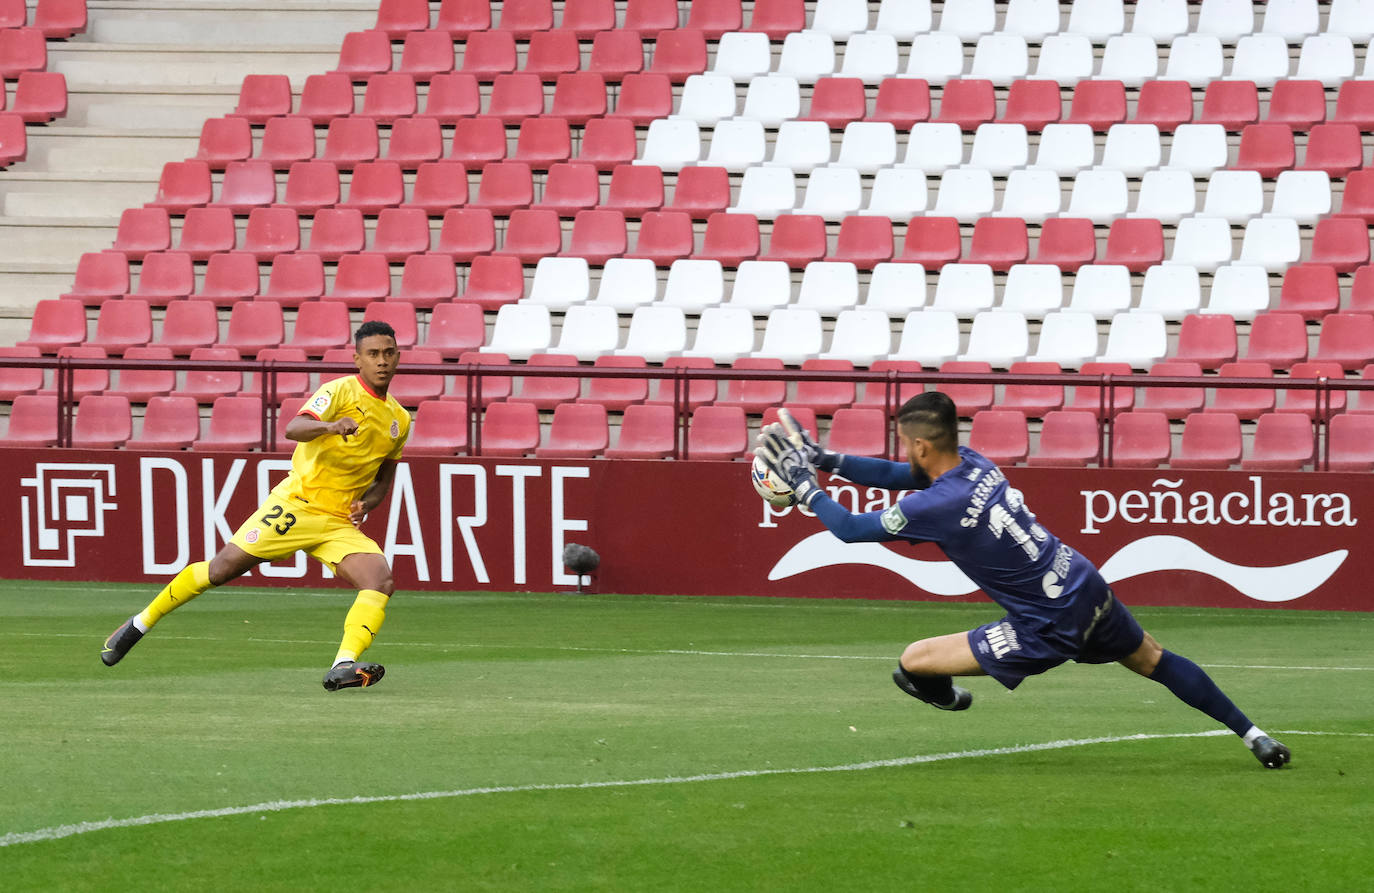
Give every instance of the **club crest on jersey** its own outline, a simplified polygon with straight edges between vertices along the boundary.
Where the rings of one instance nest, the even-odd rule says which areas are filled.
[[[250,544],[258,542],[259,537],[259,531],[256,527],[246,532],[244,540]]]
[[[393,440],[399,437],[399,421],[393,418],[390,428],[390,435]]]

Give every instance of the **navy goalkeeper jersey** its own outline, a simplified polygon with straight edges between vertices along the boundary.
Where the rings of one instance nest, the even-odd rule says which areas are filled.
[[[959,569],[1011,615],[1073,640],[1080,635],[1086,606],[1074,597],[1083,592],[1106,588],[1094,565],[1043,527],[996,465],[969,448],[960,446],[961,463],[923,488],[907,495],[886,511],[854,515],[823,493],[811,505],[816,514],[836,536],[847,542],[892,541],[934,542]],[[909,464],[857,457],[846,457],[838,473],[859,484],[897,490],[919,486]]]

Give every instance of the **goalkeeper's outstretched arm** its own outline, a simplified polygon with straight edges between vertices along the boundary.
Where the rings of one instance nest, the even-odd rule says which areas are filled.
[[[915,473],[909,464],[881,459],[856,456],[842,455],[833,471],[857,484],[892,490],[903,490],[924,489],[930,485],[930,479],[923,473]]]
[[[860,542],[883,542],[899,539],[888,532],[882,524],[881,513],[876,511],[860,514],[852,513],[822,492],[814,498],[810,505],[811,510],[836,537],[847,543]]]

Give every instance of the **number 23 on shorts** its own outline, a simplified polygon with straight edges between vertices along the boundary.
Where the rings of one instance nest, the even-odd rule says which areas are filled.
[[[273,505],[266,514],[259,519],[261,523],[270,527],[279,535],[285,535],[296,522],[296,515],[285,511],[282,505]],[[274,523],[279,519],[281,523]]]

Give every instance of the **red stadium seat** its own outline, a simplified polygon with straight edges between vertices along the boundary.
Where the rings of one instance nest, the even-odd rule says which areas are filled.
[[[285,327],[281,305],[273,301],[244,301],[233,306],[224,336],[219,340],[219,346],[236,348],[241,356],[252,356],[264,349],[280,346],[285,338]]]
[[[467,400],[471,402],[480,397],[480,404],[485,407],[499,401],[505,401],[513,392],[513,377],[506,375],[496,375],[488,373],[479,376],[463,374],[455,377],[454,386],[445,399]],[[458,359],[459,364],[489,366],[511,366],[509,356],[502,353],[472,351],[463,353]],[[471,385],[472,393],[467,392]]]
[[[455,263],[452,258],[441,254],[415,254],[405,259],[399,290],[387,300],[402,301],[418,309],[432,310],[444,302],[452,300],[457,295],[457,280]]]
[[[1303,161],[1298,170],[1320,170],[1335,178],[1345,177],[1363,165],[1363,146],[1359,127],[1348,123],[1315,124],[1308,135]]]
[[[999,409],[1016,410],[1030,418],[1043,418],[1047,413],[1062,408],[1064,400],[1064,389],[1062,385],[1020,384],[1007,384],[1003,396],[997,405]],[[1063,371],[1058,363],[1039,361],[1017,361],[1008,366],[1008,372],[1018,374],[1058,375]]]
[[[1352,171],[1346,180],[1339,214],[1342,216],[1362,218],[1366,223],[1374,223],[1374,169]]]
[[[86,341],[87,346],[99,347],[112,355],[121,355],[129,347],[147,345],[152,339],[153,330],[151,308],[146,300],[130,298],[123,300],[103,302],[100,308],[94,336]]]
[[[1085,467],[1098,461],[1101,454],[1101,435],[1096,414],[1082,411],[1061,410],[1050,412],[1045,416],[1036,452],[1029,457],[1028,464],[1032,466],[1058,466]]]
[[[196,160],[179,161],[164,164],[160,177],[157,192],[152,202],[147,203],[147,207],[162,208],[172,214],[184,214],[188,208],[208,204],[212,197],[211,171],[207,162]]]
[[[390,71],[392,66],[392,50],[389,35],[379,29],[347,32],[343,37],[337,66],[332,73],[345,74],[358,83],[365,82],[371,74]]]
[[[27,26],[27,11],[25,0],[0,0],[0,28],[6,29],[21,28]]]
[[[1005,109],[998,123],[1018,123],[1026,127],[1028,131],[1034,133],[1042,131],[1047,124],[1060,122],[1062,114],[1062,99],[1059,82],[1052,80],[1017,79],[1010,84]]]
[[[286,74],[252,74],[244,77],[235,110],[230,114],[246,118],[253,124],[263,124],[271,117],[290,114],[292,106],[292,93],[290,81]]]
[[[477,79],[470,73],[454,72],[437,75],[430,80],[424,109],[419,116],[436,119],[443,125],[451,125],[464,118],[479,114],[481,101]]]
[[[988,409],[978,412],[973,418],[968,440],[968,447],[1000,465],[1011,465],[1025,462],[1029,451],[1029,438],[1025,416],[1016,411]]]
[[[659,166],[623,164],[615,167],[612,172],[606,200],[599,203],[601,208],[620,212],[630,219],[639,219],[645,212],[660,210],[665,200],[663,175]],[[546,185],[545,203],[548,199],[548,189]],[[550,171],[550,181],[554,172]]]
[[[856,397],[856,387],[852,381],[808,381],[797,382],[794,398],[789,402],[789,406],[808,409],[815,415],[832,416],[837,410],[851,405]],[[801,371],[853,371],[854,365],[850,360],[827,360],[812,358],[802,361]]]
[[[686,27],[702,30],[708,40],[718,41],[723,33],[743,30],[743,15],[740,0],[698,0],[690,6]]]
[[[122,253],[128,260],[141,261],[148,253],[169,250],[171,246],[171,227],[168,211],[161,207],[128,208],[122,212],[112,247],[115,252]],[[189,210],[202,210],[199,208],[190,208]]]
[[[86,0],[38,0],[34,12],[32,25],[48,39],[64,40],[87,30],[88,17]]]
[[[1336,270],[1328,264],[1312,263],[1301,263],[1289,267],[1284,273],[1278,311],[1300,313],[1306,321],[1316,321],[1340,308],[1340,292]]]
[[[226,166],[218,198],[214,204],[228,208],[238,215],[247,215],[253,208],[269,206],[276,201],[277,196],[274,172],[271,163],[257,160],[231,162]]]
[[[105,300],[122,296],[130,290],[129,264],[126,255],[117,251],[83,253],[79,259],[71,291],[62,295],[62,299],[73,299],[89,306],[97,306]]]
[[[716,400],[718,388],[717,381],[704,379],[693,379],[681,382],[683,388],[681,396],[687,410],[692,411]],[[663,364],[663,369],[715,369],[714,361],[706,357],[668,357]],[[647,402],[653,404],[674,405],[675,389],[679,384],[672,379],[657,379],[655,386],[654,393]]]
[[[793,270],[803,270],[809,262],[822,260],[827,250],[827,233],[825,219],[819,215],[803,214],[783,214],[775,218],[767,252],[759,256],[758,260],[786,262]],[[893,241],[889,230],[889,244]]]
[[[655,37],[651,62],[647,72],[666,75],[674,84],[683,84],[690,75],[702,73],[707,69],[707,55],[706,36],[701,30],[690,27],[659,31]]]
[[[1205,402],[1206,390],[1200,387],[1145,387],[1139,405],[1139,410],[1161,412],[1173,420],[1183,419],[1189,414],[1201,411]],[[1184,377],[1202,377],[1201,366],[1195,362],[1179,360],[1166,360],[1154,363],[1149,370],[1149,376]]]
[[[554,20],[552,0],[505,0],[498,26],[501,30],[512,32],[517,39],[528,40],[534,32],[552,29]]]
[[[839,408],[834,414],[826,444],[828,449],[848,455],[882,457],[887,454],[888,422],[885,414],[881,409],[860,407]]]
[[[888,77],[879,84],[873,111],[864,117],[866,121],[891,123],[900,130],[910,130],[914,124],[929,120],[931,115],[931,104],[929,84],[925,79]]]
[[[211,404],[218,397],[238,394],[243,388],[243,374],[237,371],[209,370],[188,370],[185,374],[184,381],[176,393],[194,398],[201,404]],[[221,362],[238,361],[241,357],[236,349],[228,347],[212,347],[193,349],[190,356],[191,361]]]
[[[390,268],[385,256],[371,253],[344,255],[339,260],[332,286],[320,299],[324,301],[340,301],[351,309],[363,309],[371,302],[381,300],[390,294]]]
[[[1276,403],[1275,390],[1268,388],[1216,388],[1212,402],[1206,412],[1229,412],[1244,420],[1254,420],[1263,414],[1274,410]],[[1238,361],[1224,364],[1219,371],[1220,378],[1269,378],[1273,376],[1273,371],[1268,363],[1256,361]]]
[[[924,385],[908,381],[900,381],[899,377],[905,373],[919,372],[923,371],[921,364],[914,361],[881,359],[876,361],[869,366],[869,372],[884,373],[894,377],[884,382],[871,382],[865,385],[863,394],[855,406],[882,408],[889,417],[908,399],[925,390]]]
[[[609,258],[623,256],[628,248],[628,236],[624,215],[619,211],[602,208],[579,211],[574,220],[570,242],[568,250],[560,253],[564,256],[585,258],[590,265],[603,266]]]
[[[58,406],[56,396],[35,395],[30,394],[16,396],[10,408],[8,428],[5,437],[0,440],[0,447],[19,448],[33,448],[54,447],[57,442],[57,428]]]
[[[1309,419],[1301,415],[1278,413],[1268,413],[1258,419],[1249,455],[1241,461],[1242,470],[1298,471],[1313,464],[1315,453],[1313,425]]]
[[[614,110],[609,114],[609,121],[619,121],[625,119],[637,126],[647,126],[652,121],[670,114],[673,107],[673,83],[666,74],[650,72],[627,73],[621,84]],[[624,123],[615,126],[623,130]],[[596,126],[605,127],[610,125],[603,124]],[[592,120],[587,124],[592,127]]]
[[[211,206],[188,209],[183,223],[178,246],[179,251],[190,255],[193,260],[204,262],[213,254],[234,250],[236,246],[237,232],[233,214],[227,208]]]
[[[741,407],[745,413],[758,414],[769,408],[781,405],[786,401],[787,382],[783,380],[769,380],[745,378],[735,378],[727,381],[724,397],[716,405],[724,407]],[[734,370],[781,371],[785,368],[783,362],[775,358],[743,357],[731,364]]]
[[[402,40],[408,32],[425,30],[430,27],[429,3],[424,0],[381,0],[378,10],[376,25],[377,30],[383,32],[391,39]]]
[[[579,40],[591,40],[596,34],[616,27],[616,9],[613,0],[565,0],[563,7],[563,14],[558,27],[562,30],[572,31]]]
[[[132,436],[132,412],[129,399],[120,395],[92,394],[81,397],[73,421],[71,447],[83,449],[112,449],[123,446]]]
[[[923,264],[928,270],[937,270],[946,264],[958,262],[962,254],[962,240],[958,219],[951,217],[928,216],[912,218],[908,224],[901,253],[896,259],[901,262]]]
[[[383,209],[378,216],[371,251],[382,254],[392,263],[402,263],[410,256],[427,252],[430,247],[430,237],[429,218],[422,209],[405,206]]]
[[[467,276],[466,286],[457,300],[477,303],[484,310],[496,311],[501,305],[518,302],[524,295],[524,278],[522,266],[518,258],[487,255],[473,257]]]
[[[35,393],[43,387],[45,378],[44,370],[39,368],[3,367],[0,371],[0,400],[11,403],[16,396]],[[41,351],[34,347],[0,347],[0,357],[11,358],[37,358],[41,356]]]
[[[605,116],[608,110],[606,83],[602,75],[592,71],[574,71],[557,76],[550,114],[576,126],[584,126],[590,118]]]
[[[1320,391],[1315,387],[1309,388],[1285,390],[1278,412],[1303,414],[1310,418],[1327,417],[1331,414],[1344,411],[1347,397],[1344,390]],[[1344,378],[1344,370],[1340,362],[1332,360],[1311,360],[1294,364],[1289,371],[1289,379],[1319,379],[1324,378],[1340,380]]]
[[[1240,131],[1247,125],[1255,123],[1259,117],[1258,95],[1256,85],[1249,81],[1231,81],[1215,80],[1207,86],[1201,111],[1197,119],[1198,123],[1211,124],[1220,124],[1232,132]]]
[[[312,358],[322,356],[328,350],[344,347],[351,342],[351,329],[348,308],[341,303],[313,301],[300,305],[291,337],[282,347],[300,349]]]
[[[413,115],[418,111],[418,104],[415,79],[411,74],[392,72],[371,75],[367,80],[361,115],[383,125],[393,123],[399,119]]]
[[[308,253],[279,255],[273,259],[270,266],[267,289],[259,295],[259,300],[272,301],[284,307],[302,308],[308,303],[313,303],[324,294],[325,283],[323,262],[320,256]]]
[[[1280,79],[1271,88],[1270,100],[1265,122],[1276,124],[1284,124],[1298,132],[1307,132],[1315,125],[1322,123],[1326,118],[1327,102],[1323,83],[1318,80],[1302,80]]]
[[[1124,83],[1117,80],[1081,80],[1074,88],[1068,116],[1064,119],[1065,123],[1088,124],[1097,132],[1106,132],[1111,125],[1124,122],[1127,116],[1127,106]]]
[[[281,206],[294,210],[299,214],[312,215],[338,204],[341,195],[340,180],[337,167],[331,162],[320,160],[292,162],[288,173]]]
[[[621,117],[591,118],[583,130],[581,146],[575,160],[594,165],[600,171],[610,171],[620,164],[634,162],[638,152],[635,124],[631,119]]]
[[[322,363],[328,364],[341,363],[347,364],[352,368],[338,371],[328,371],[322,370],[319,375],[319,383],[322,385],[328,382],[354,373],[356,367],[353,361],[356,351],[353,346],[329,349],[325,352],[321,359]]]
[[[385,155],[385,159],[399,164],[404,171],[416,171],[421,165],[438,161],[443,155],[443,140],[439,122],[436,118],[408,117],[395,120],[392,125]]]
[[[45,71],[48,62],[45,38],[42,32],[36,28],[22,28],[0,29],[0,77],[11,80],[17,79],[24,71]]]
[[[1296,163],[1296,150],[1292,131],[1287,124],[1263,123],[1247,124],[1242,131],[1238,156],[1234,168],[1245,170],[1256,170],[1264,178],[1275,178],[1282,171],[1292,169]]]
[[[534,452],[540,441],[540,428],[537,409],[533,404],[523,403],[495,402],[487,406],[481,430],[480,455],[504,457],[524,457]]]
[[[630,406],[642,403],[649,398],[649,380],[645,378],[607,378],[595,377],[588,380],[586,395],[578,398],[579,403],[598,403],[611,412],[626,412]],[[593,364],[597,369],[609,367],[636,369],[646,368],[646,364],[642,357],[609,355],[597,356]]]
[[[749,452],[745,412],[740,406],[706,405],[692,411],[687,441],[687,458],[698,460],[731,460],[744,458]]]
[[[476,200],[471,203],[471,207],[488,209],[495,214],[507,216],[516,209],[528,207],[533,201],[533,186],[532,173],[528,164],[517,162],[496,162],[483,167]]]
[[[489,83],[499,75],[515,71],[517,63],[517,53],[514,35],[505,31],[478,31],[470,34],[465,42],[461,71],[472,75],[482,82]]]
[[[140,435],[126,442],[126,448],[135,451],[170,450],[185,450],[200,436],[200,423],[199,406],[194,398],[178,394],[179,395],[150,397],[145,411]]]
[[[678,174],[672,200],[664,206],[664,211],[681,212],[688,214],[692,220],[706,220],[713,214],[726,209],[730,204],[730,183],[728,171],[724,168],[712,166],[695,166],[683,168]]]
[[[85,307],[80,300],[59,299],[55,300],[40,300],[34,306],[30,323],[29,338],[18,343],[19,347],[33,347],[49,355],[56,353],[60,347],[81,344],[86,340],[87,328]]]
[[[991,384],[977,383],[941,383],[937,388],[953,400],[960,417],[970,418],[982,411],[992,408],[995,402],[995,386]],[[942,363],[939,372],[957,375],[973,373],[989,373],[993,370],[989,363],[981,361],[959,361],[955,360]]]
[[[111,372],[105,368],[74,369],[71,382],[72,396],[78,399],[88,394],[102,393],[110,390]],[[110,355],[101,347],[84,344],[57,348],[57,357],[83,360],[104,360]],[[38,393],[44,395],[56,394],[55,389],[44,389]]]
[[[1345,309],[1351,312],[1357,312],[1374,313],[1374,266],[1366,266],[1356,270],[1350,285],[1349,301]]]
[[[451,161],[437,161],[421,164],[418,168],[413,186],[411,198],[405,205],[420,208],[432,217],[443,216],[449,209],[467,205],[469,187],[466,168],[463,164]]]
[[[599,31],[592,39],[592,48],[586,71],[601,75],[607,81],[614,83],[643,70],[644,62],[644,49],[641,35],[637,30],[619,29]]]
[[[446,32],[454,39],[462,39],[473,32],[489,30],[492,24],[491,5],[488,0],[441,0],[434,28]]]
[[[717,260],[726,267],[738,267],[742,261],[756,258],[761,249],[758,219],[752,214],[719,212],[708,217],[701,249],[691,256],[698,259]]]
[[[680,211],[665,210],[660,212],[649,212],[643,215],[634,251],[625,254],[631,258],[646,258],[654,261],[657,266],[668,267],[675,260],[690,256],[694,247],[694,235],[692,219],[688,214]]]
[[[68,107],[68,94],[65,76],[59,72],[39,71],[26,71],[19,74],[10,111],[18,115],[28,124],[44,124],[66,115]]]
[[[1227,314],[1189,314],[1183,318],[1179,331],[1177,344],[1172,359],[1197,362],[1203,370],[1214,371],[1224,364],[1235,360],[1237,353],[1237,336],[1235,320]]]
[[[1347,372],[1357,370],[1374,360],[1374,317],[1367,314],[1342,312],[1330,314],[1322,320],[1318,346],[1314,359],[1333,361],[1340,364]]]
[[[543,115],[545,110],[544,90],[541,79],[536,75],[521,72],[497,75],[493,83],[486,114],[500,120],[508,126],[516,125],[527,118]]]
[[[383,160],[361,163],[354,169],[346,200],[339,203],[340,208],[358,208],[364,215],[375,216],[385,208],[398,206],[404,202],[404,181],[400,165],[391,161]]]
[[[535,75],[545,81],[554,81],[562,74],[576,72],[581,66],[580,48],[577,36],[569,31],[537,31],[530,37],[522,73]]]
[[[1012,217],[982,217],[975,221],[969,254],[963,260],[967,263],[989,264],[997,272],[1006,272],[1013,265],[1026,263],[1029,251],[1029,243],[1025,220]]]
[[[636,404],[626,408],[620,425],[617,445],[604,451],[606,458],[623,459],[661,459],[671,457],[677,441],[676,420],[671,406],[663,404]]]
[[[826,260],[854,263],[859,270],[870,271],[878,264],[892,260],[894,242],[892,221],[884,216],[849,215],[841,221],[835,251]]]
[[[1251,323],[1245,359],[1267,362],[1272,369],[1286,369],[1296,363],[1307,359],[1308,341],[1305,323],[1300,314],[1269,311],[1258,314]]]
[[[258,261],[266,261],[278,255],[299,250],[301,245],[300,225],[297,212],[291,208],[275,206],[255,208],[250,211],[244,233],[242,251],[253,255]],[[232,216],[221,218],[220,226],[233,225]],[[208,211],[216,211],[224,209],[204,209]],[[200,259],[193,252],[193,259]],[[231,241],[228,248],[234,247]],[[187,220],[191,220],[189,211]],[[186,250],[183,243],[182,250]]]
[[[435,252],[447,256],[460,263],[471,263],[477,256],[491,254],[495,249],[495,224],[491,210],[476,208],[456,208],[445,212]]]
[[[1339,89],[1335,111],[1330,119],[1332,122],[1353,124],[1363,131],[1374,129],[1374,80],[1352,80],[1343,80]]]
[[[1119,218],[1111,222],[1102,263],[1125,266],[1133,273],[1143,273],[1151,266],[1163,263],[1165,254],[1163,229],[1160,220],[1144,218]]]
[[[547,444],[536,449],[535,454],[540,459],[566,459],[589,458],[602,455],[609,446],[609,429],[606,409],[598,403],[565,403],[555,407]]]
[[[415,347],[418,340],[418,324],[416,308],[411,304],[395,301],[370,303],[364,310],[363,322],[378,321],[386,323],[394,329],[397,345],[403,349],[409,349]],[[438,362],[441,356],[433,361]]]
[[[996,118],[996,100],[993,83],[989,80],[970,78],[955,78],[948,81],[943,89],[939,112],[931,120],[941,123],[956,123],[963,131],[973,131],[981,124],[990,122]]]
[[[309,119],[315,125],[326,125],[337,118],[355,114],[356,99],[351,78],[345,73],[328,73],[307,76],[303,84],[298,113],[302,117]]]
[[[1052,264],[1067,272],[1077,272],[1082,265],[1093,263],[1096,258],[1096,237],[1093,223],[1089,218],[1048,218],[1043,222],[1037,247],[1035,262],[1041,264]]]
[[[1134,116],[1130,119],[1131,123],[1154,124],[1164,133],[1173,133],[1180,124],[1191,123],[1194,116],[1192,89],[1188,81],[1172,80],[1147,80],[1140,87]]]
[[[0,169],[24,160],[27,156],[27,139],[23,119],[18,115],[7,113],[0,113]],[[0,83],[0,94],[4,93],[2,83]],[[0,102],[1,109],[4,103]]]
[[[469,420],[467,403],[459,401],[427,400],[419,404],[415,413],[413,425],[405,446],[406,455],[451,456],[462,453],[467,449]]]
[[[193,450],[212,452],[238,452],[258,449],[262,446],[263,430],[263,406],[260,396],[235,395],[218,397],[213,402],[209,422],[205,434],[193,443]]]
[[[1341,414],[1331,419],[1328,429],[1328,462],[1326,469],[1332,471],[1357,472],[1368,472],[1374,469],[1374,415]]]
[[[1242,441],[1239,420],[1235,414],[1220,412],[1191,414],[1185,421],[1182,437],[1178,451],[1174,453],[1170,462],[1170,467],[1189,469],[1227,469],[1239,462],[1242,454]]]
[[[1075,385],[1072,401],[1065,408],[1091,411],[1101,416],[1104,412],[1111,416],[1134,409],[1134,388],[1115,386],[1109,389],[1103,387]],[[1130,363],[1093,361],[1082,364],[1079,370],[1080,374],[1121,376],[1132,374]]]
[[[679,25],[679,13],[677,0],[627,0],[623,29],[645,32],[655,32],[666,29],[676,29]]]
[[[495,116],[479,115],[457,120],[449,160],[459,162],[471,168],[479,168],[488,163],[504,160],[509,149],[505,124]]]
[[[562,226],[557,213],[552,211],[525,209],[518,209],[511,212],[502,247],[496,252],[496,256],[509,256],[517,258],[524,264],[533,265],[542,257],[556,255],[562,250]]]
[[[568,161],[571,156],[571,133],[568,123],[564,118],[550,117],[527,118],[520,124],[515,151],[509,156],[510,160],[528,163],[533,170],[546,171],[555,164]]]
[[[163,320],[160,338],[151,343],[157,347],[165,348],[177,356],[188,356],[193,349],[214,345],[219,339],[219,328],[216,306],[212,301],[188,300],[171,302],[168,306]]]
[[[1368,224],[1358,217],[1329,217],[1317,221],[1313,234],[1309,263],[1330,265],[1337,273],[1350,273],[1370,262],[1370,240]]]
[[[1169,420],[1164,414],[1155,412],[1125,412],[1116,416],[1113,422],[1111,441],[1111,466],[1123,468],[1156,468],[1168,462],[1172,448],[1172,439]]]
[[[275,376],[275,392],[278,398],[287,397],[303,397],[311,393],[310,372],[286,372],[276,371]],[[261,362],[307,362],[308,358],[303,349],[290,347],[278,347],[261,349],[256,355],[256,359]],[[261,392],[262,384],[257,373],[250,373],[246,393]]]
[[[436,75],[452,72],[455,66],[454,42],[451,35],[441,30],[408,31],[404,36],[400,63],[395,71],[410,75],[418,82],[427,83]]]
[[[399,364],[400,371],[394,376],[388,387],[388,393],[404,406],[411,409],[426,401],[440,399],[446,388],[448,376],[406,372],[408,367],[420,365],[439,365],[443,360],[437,352],[421,349],[402,349]]]
[[[156,306],[163,306],[170,302],[189,296],[194,288],[194,271],[191,256],[183,252],[168,251],[150,253],[144,257],[140,270],[136,289],[130,293],[128,297],[143,299]]]
[[[376,122],[367,117],[335,118],[329,122],[323,151],[318,156],[320,160],[331,163],[340,171],[353,170],[358,164],[378,159],[380,152],[380,142]]]
[[[867,112],[867,99],[862,78],[828,76],[818,79],[814,86],[808,113],[799,120],[824,122],[833,130],[843,130],[847,124],[864,119]],[[927,90],[927,117],[929,95]]]

